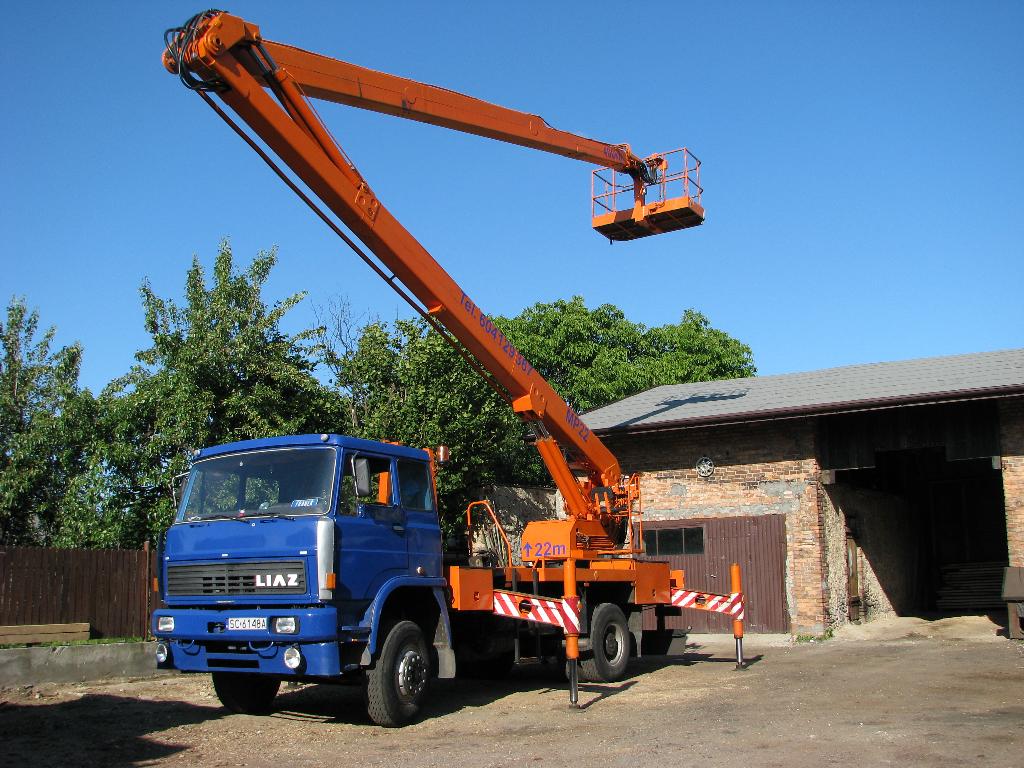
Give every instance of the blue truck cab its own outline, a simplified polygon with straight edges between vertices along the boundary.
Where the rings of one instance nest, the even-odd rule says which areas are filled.
[[[173,525],[168,529],[159,557],[160,593],[165,604],[151,618],[159,667],[212,674],[218,697],[233,712],[267,712],[282,680],[325,682],[358,681],[366,685],[369,716],[382,725],[401,725],[416,715],[431,677],[454,677],[455,665],[442,564],[441,540],[431,457],[428,451],[344,436],[323,434],[252,440],[203,449],[194,458]]]

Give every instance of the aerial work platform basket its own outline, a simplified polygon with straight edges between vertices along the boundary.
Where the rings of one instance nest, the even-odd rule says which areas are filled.
[[[597,232],[613,241],[626,241],[701,225],[704,220],[704,210],[701,205],[700,160],[685,148],[649,156],[644,162],[654,179],[652,183],[645,183],[624,172],[609,168],[595,169],[592,174],[592,226]]]

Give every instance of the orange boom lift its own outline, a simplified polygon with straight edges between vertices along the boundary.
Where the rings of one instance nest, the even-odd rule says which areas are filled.
[[[486,611],[563,628],[574,704],[576,699],[575,660],[579,657],[580,585],[609,581],[631,587],[633,605],[685,606],[727,612],[742,619],[743,605],[737,570],[729,596],[685,591],[682,572],[670,572],[667,563],[639,560],[643,548],[638,477],[623,475],[618,460],[457,283],[387,209],[320,120],[308,99],[316,98],[500,140],[602,166],[592,174],[592,227],[610,240],[628,240],[698,226],[703,222],[699,160],[685,148],[639,158],[627,144],[606,143],[552,128],[544,119],[441,88],[369,69],[264,39],[256,25],[222,11],[205,11],[165,35],[164,66],[205,100],[337,234],[462,354],[534,431],[536,446],[564,500],[568,519],[529,523],[522,538],[522,566],[514,566],[510,550],[504,569],[451,566],[448,575],[454,611]],[[210,95],[229,107],[313,194],[309,196]],[[516,589],[519,583],[561,583],[561,600],[548,600]],[[374,256],[363,251],[313,197],[336,216]],[[742,623],[736,622],[738,662],[742,662]]]

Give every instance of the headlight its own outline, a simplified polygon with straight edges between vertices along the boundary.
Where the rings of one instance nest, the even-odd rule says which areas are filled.
[[[166,644],[161,642],[157,644],[155,651],[155,655],[157,662],[162,664],[168,660],[169,656],[169,650]]]
[[[286,667],[293,670],[299,668],[303,661],[301,652],[297,646],[291,646],[284,651],[283,660]]]
[[[298,622],[296,617],[278,617],[273,620],[274,632],[281,634],[295,634],[298,630]]]
[[[157,628],[159,632],[173,632],[175,627],[175,622],[174,617],[170,616],[158,616]]]

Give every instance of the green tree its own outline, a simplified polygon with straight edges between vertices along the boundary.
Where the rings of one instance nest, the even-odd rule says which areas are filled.
[[[523,439],[527,429],[510,408],[439,335],[419,320],[372,321],[358,329],[346,304],[333,312],[327,361],[348,405],[354,430],[360,436],[422,446],[445,444],[452,448],[452,462],[439,476],[439,495],[450,520],[487,484],[496,482],[530,484],[549,482],[535,451]],[[564,398],[579,411],[592,409],[657,385],[754,375],[750,348],[713,327],[702,314],[687,309],[679,323],[650,329],[628,320],[620,309],[608,304],[589,310],[580,296],[570,300],[535,304],[513,318],[494,318],[495,322]]]
[[[693,309],[686,309],[679,323],[650,328],[646,333],[651,361],[650,365],[653,381],[644,388],[668,384],[708,381],[754,376],[756,372],[751,348],[718,329],[712,328],[707,317]]]
[[[13,298],[7,306],[6,321],[0,323],[0,544],[40,545],[50,543],[64,497],[72,481],[84,469],[83,448],[90,440],[96,405],[89,392],[79,390],[78,380],[82,351],[77,343],[52,351],[55,327],[40,333],[38,312],[28,308],[24,298]]]
[[[122,498],[113,493],[117,477],[111,470],[105,458],[106,446],[98,433],[86,451],[83,470],[72,478],[66,490],[56,524],[52,542],[52,546],[72,548],[108,548],[137,547],[143,538],[132,508],[122,502]]]
[[[422,320],[399,320],[392,323],[372,321],[356,329],[347,305],[333,308],[327,360],[350,414],[353,435],[370,439],[389,440],[420,447],[447,445],[455,458],[438,476],[438,493],[442,510],[448,510],[446,523],[459,514],[476,489],[489,483],[510,481],[527,468],[530,458],[523,449],[524,427],[501,398],[487,386],[460,355]]]
[[[229,242],[222,242],[208,286],[205,271],[196,257],[186,277],[184,306],[159,296],[147,280],[141,287],[146,329],[152,339],[151,346],[137,353],[138,364],[108,387],[101,396],[105,446],[104,467],[91,467],[94,483],[85,483],[79,491],[84,499],[101,500],[120,525],[122,542],[136,545],[164,529],[174,516],[169,487],[175,475],[186,471],[191,452],[203,446],[274,435],[345,431],[349,424],[336,394],[314,376],[316,361],[323,357],[317,343],[323,329],[311,328],[289,335],[280,329],[282,318],[306,296],[300,292],[268,307],[261,294],[276,261],[276,251],[260,252],[245,271],[236,271]],[[130,510],[126,520],[120,511]]]
[[[576,296],[569,300],[534,304],[512,319],[496,319],[497,324],[527,357],[532,364],[578,412],[590,410],[659,385],[732,378],[755,375],[751,348],[713,327],[705,316],[691,309],[685,311],[679,323],[650,328],[627,319],[621,309],[608,303],[588,310],[582,297]]]

